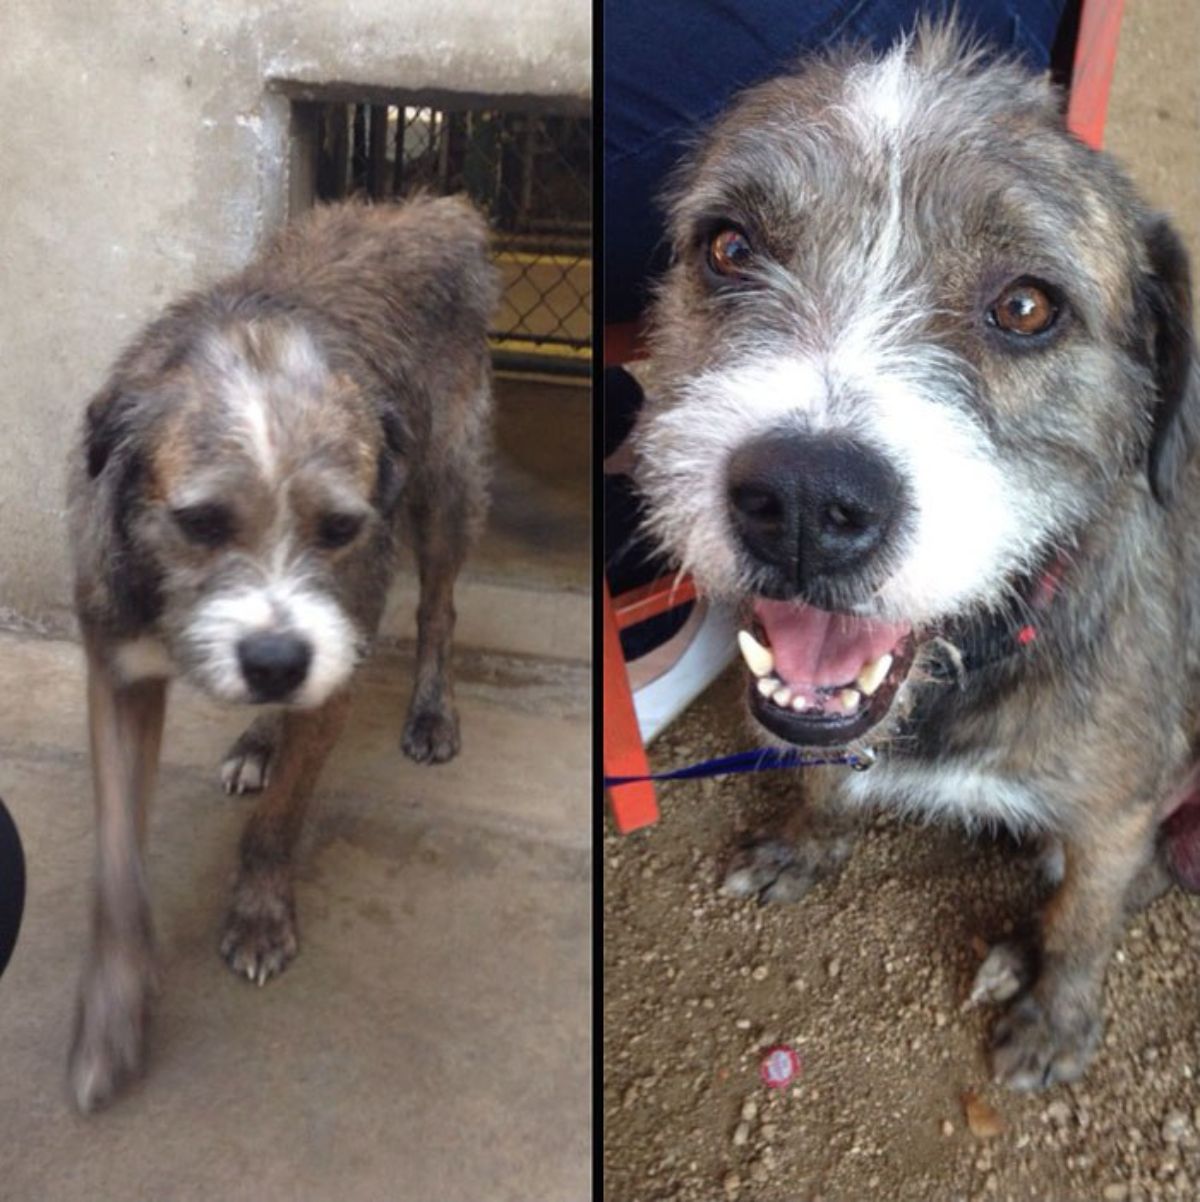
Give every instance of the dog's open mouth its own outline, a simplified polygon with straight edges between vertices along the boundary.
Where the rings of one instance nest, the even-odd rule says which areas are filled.
[[[751,606],[753,631],[739,631],[739,645],[753,678],[750,687],[750,707],[755,718],[774,735],[798,746],[841,745],[864,735],[884,719],[913,662],[914,642],[912,628],[908,623],[891,623],[820,609],[806,604],[759,599]]]

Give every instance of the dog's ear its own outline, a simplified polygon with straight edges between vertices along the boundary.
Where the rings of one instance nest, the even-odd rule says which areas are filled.
[[[131,407],[131,400],[117,387],[113,385],[106,388],[91,400],[86,409],[84,423],[84,446],[88,475],[91,480],[97,478],[104,469],[117,445],[123,436],[126,419]]]
[[[398,502],[408,475],[408,456],[409,440],[407,428],[394,408],[386,405],[382,411],[381,420],[384,437],[384,444],[380,454],[374,500],[376,506],[383,514],[390,514]]]
[[[1196,372],[1190,271],[1187,253],[1179,237],[1165,217],[1154,217],[1142,231],[1150,269],[1141,282],[1141,297],[1148,319],[1147,346],[1157,395],[1148,465],[1150,486],[1155,497],[1163,506],[1170,503],[1200,437],[1200,378]]]

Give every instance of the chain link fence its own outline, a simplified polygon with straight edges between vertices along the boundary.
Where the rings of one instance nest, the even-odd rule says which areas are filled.
[[[491,220],[496,260],[503,276],[503,295],[491,333],[497,366],[586,376],[591,368],[592,297],[591,226],[591,118],[562,112],[437,107],[397,101],[306,104],[314,154],[313,195],[323,201],[363,194],[379,201],[403,197],[418,189],[440,193],[466,193]]]

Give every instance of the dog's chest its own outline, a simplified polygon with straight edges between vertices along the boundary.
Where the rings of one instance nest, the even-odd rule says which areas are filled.
[[[1046,826],[1048,817],[1044,800],[1025,782],[1004,773],[984,758],[946,757],[934,761],[881,759],[868,771],[847,774],[840,788],[840,796],[849,803],[895,808],[932,817],[953,818],[970,826],[1001,823],[1017,832]]]

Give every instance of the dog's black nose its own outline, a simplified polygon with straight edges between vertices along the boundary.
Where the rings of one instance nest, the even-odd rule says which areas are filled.
[[[734,528],[744,547],[756,560],[779,571],[789,583],[801,589],[819,578],[842,577],[862,568],[883,545],[894,526],[902,501],[901,482],[895,470],[879,455],[852,440],[830,436],[777,431],[739,447],[731,459],[728,474],[728,495]]]
[[[257,701],[279,701],[291,694],[305,679],[311,659],[311,649],[305,641],[296,636],[288,634],[265,633],[247,636],[238,645],[238,657],[243,675]]]

